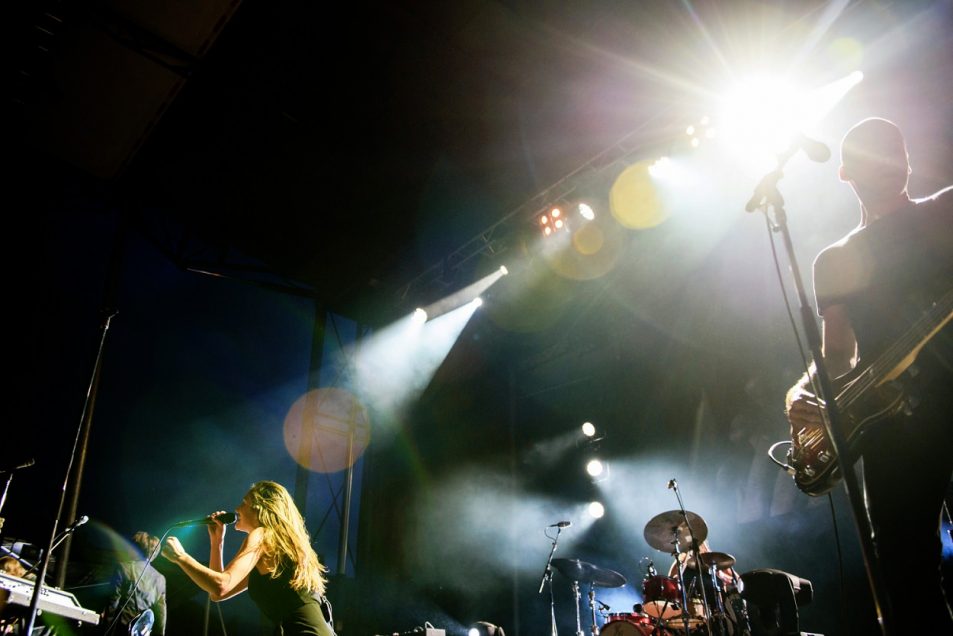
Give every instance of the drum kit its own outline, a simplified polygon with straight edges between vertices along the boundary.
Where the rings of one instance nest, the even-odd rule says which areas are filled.
[[[707,524],[699,515],[683,510],[673,510],[654,516],[644,528],[644,537],[649,546],[673,557],[678,565],[670,576],[659,575],[650,559],[642,559],[648,562],[647,572],[642,581],[643,603],[635,605],[632,613],[612,613],[611,608],[595,598],[595,588],[622,587],[627,581],[621,573],[575,559],[550,559],[554,568],[572,581],[576,610],[576,636],[582,636],[580,609],[580,584],[587,584],[592,636],[675,636],[680,633],[721,635],[750,633],[740,628],[729,595],[737,591],[734,571],[735,557],[722,552],[701,551],[708,534]],[[597,614],[603,618],[602,628],[598,628]]]

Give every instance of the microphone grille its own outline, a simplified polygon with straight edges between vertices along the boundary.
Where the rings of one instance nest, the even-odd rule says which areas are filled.
[[[225,524],[230,524],[234,523],[237,519],[237,515],[233,512],[227,512],[217,516],[216,519]]]

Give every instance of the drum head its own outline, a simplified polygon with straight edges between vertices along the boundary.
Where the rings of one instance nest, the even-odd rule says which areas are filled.
[[[640,624],[632,622],[628,620],[613,620],[605,624],[599,632],[600,636],[651,636],[654,627],[650,624]]]

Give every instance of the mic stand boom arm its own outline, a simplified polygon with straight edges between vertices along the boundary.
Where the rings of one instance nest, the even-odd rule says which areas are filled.
[[[842,417],[835,400],[835,393],[823,360],[821,337],[813,310],[808,301],[788,228],[783,199],[777,187],[779,180],[783,177],[782,168],[794,153],[789,151],[778,156],[778,168],[765,176],[758,185],[752,198],[746,206],[746,210],[760,209],[767,217],[769,207],[774,211],[773,231],[781,233],[787,254],[800,308],[802,324],[816,370],[816,381],[825,405],[827,417],[822,418],[826,432],[835,452],[844,484],[852,509],[855,527],[859,535],[866,572],[882,634],[893,634],[891,613],[885,591],[883,575],[876,553],[874,530],[870,523],[861,489],[849,457],[848,448],[841,425]]]

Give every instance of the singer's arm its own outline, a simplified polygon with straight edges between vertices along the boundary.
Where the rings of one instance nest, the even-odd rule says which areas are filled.
[[[225,525],[214,518],[225,511],[220,511],[209,515],[213,522],[207,526],[210,540],[210,547],[209,568],[217,572],[224,571],[223,546],[226,529]]]
[[[240,593],[246,589],[249,574],[261,557],[262,541],[264,530],[256,527],[247,536],[238,553],[222,571],[217,571],[200,563],[185,551],[176,537],[168,537],[161,553],[171,561],[177,564],[194,583],[210,594],[213,601],[225,600]]]

